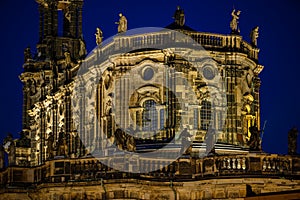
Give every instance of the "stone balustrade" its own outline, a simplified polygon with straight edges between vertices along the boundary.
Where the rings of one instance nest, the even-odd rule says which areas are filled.
[[[200,180],[204,178],[217,177],[247,177],[251,176],[260,177],[270,176],[277,177],[283,177],[300,178],[299,170],[300,166],[300,157],[260,154],[249,154],[247,155],[223,155],[200,158],[195,158],[187,156],[181,157],[176,161],[168,165],[169,162],[165,159],[148,160],[144,158],[133,160],[136,162],[129,162],[129,159],[122,159],[114,158],[118,165],[130,165],[135,169],[146,169],[150,173],[130,173],[118,171],[101,163],[98,159],[93,158],[69,159],[69,158],[47,161],[44,165],[30,168],[12,166],[5,169],[0,174],[0,181],[2,186],[7,185],[24,183],[25,184],[37,184],[41,182],[77,182],[90,180],[131,178],[136,179],[163,180],[167,181],[172,180]],[[151,170],[160,168],[160,170],[153,171]]]
[[[258,54],[259,50],[248,43],[242,39],[242,36],[236,35],[227,35],[206,33],[196,32],[190,32],[186,31],[182,33],[169,30],[165,31],[149,33],[132,35],[127,36],[125,35],[118,35],[110,39],[96,49],[94,50],[97,56],[86,59],[88,66],[91,66],[89,62],[97,61],[98,64],[106,60],[112,55],[119,53],[124,53],[147,48],[160,49],[172,48],[181,47],[187,47],[191,48],[194,46],[193,42],[196,42],[201,45],[204,49],[208,50],[229,51],[233,51],[242,53],[246,54],[251,59],[258,60]],[[185,34],[191,37],[183,37],[183,33]]]

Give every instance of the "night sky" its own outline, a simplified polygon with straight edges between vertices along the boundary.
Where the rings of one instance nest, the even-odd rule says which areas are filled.
[[[172,16],[178,4],[184,9],[186,17],[186,24],[197,31],[230,34],[229,24],[231,19],[231,12],[233,8],[241,10],[239,25],[244,40],[249,41],[249,35],[252,28],[256,26],[260,26],[260,36],[258,40],[258,45],[260,49],[259,62],[265,67],[260,76],[262,81],[261,92],[261,123],[267,120],[263,142],[263,150],[270,153],[278,153],[283,154],[287,153],[287,133],[294,125],[300,129],[300,107],[298,103],[300,96],[299,81],[300,67],[298,63],[300,56],[300,1],[296,0],[254,0],[250,1],[216,0],[205,1],[201,0],[116,0],[105,1],[95,0],[86,0],[83,9],[83,32],[89,53],[95,46],[95,38],[94,34],[97,26],[101,28],[105,39],[117,33],[117,26],[115,22],[119,20],[118,13],[122,12],[127,17],[129,29],[145,27],[164,27],[173,22]],[[9,131],[16,137],[21,130],[22,110],[22,85],[18,77],[22,72],[23,52],[28,45],[34,52],[38,37],[39,22],[38,13],[38,4],[33,0],[0,0],[0,23],[1,27],[0,36],[1,43],[0,52],[1,63],[0,96],[0,139],[4,138]]]

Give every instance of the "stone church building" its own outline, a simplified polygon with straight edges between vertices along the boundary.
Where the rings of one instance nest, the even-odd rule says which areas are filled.
[[[37,0],[40,16],[39,39],[34,54],[28,47],[24,52],[24,70],[20,77],[23,84],[23,107],[22,130],[18,139],[8,135],[0,148],[0,199],[183,199],[300,199],[300,157],[296,155],[295,144],[291,142],[288,155],[269,154],[262,151],[260,138],[264,128],[260,120],[260,80],[259,75],[263,68],[259,63],[258,32],[258,26],[252,30],[249,43],[242,37],[238,27],[239,11],[232,10],[231,34],[223,34],[199,32],[185,25],[184,11],[179,7],[175,11],[172,23],[164,28],[140,29],[127,30],[127,19],[120,12],[118,26],[118,33],[110,39],[103,40],[101,28],[97,28],[96,37],[97,46],[88,56],[82,34],[82,16],[83,0]],[[295,141],[297,129],[290,134],[291,141]],[[59,33],[59,24],[63,24],[63,32]]]

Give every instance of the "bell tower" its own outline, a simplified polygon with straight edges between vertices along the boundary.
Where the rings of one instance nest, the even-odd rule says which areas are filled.
[[[64,152],[64,145],[66,140],[71,141],[71,135],[74,131],[72,126],[71,111],[70,107],[71,103],[71,93],[69,85],[71,84],[76,73],[76,67],[86,55],[86,49],[82,34],[82,14],[83,0],[37,0],[39,11],[39,39],[36,48],[36,53],[33,53],[30,48],[26,48],[24,52],[24,62],[23,66],[24,70],[20,77],[23,84],[23,119],[22,117],[23,128],[22,132],[27,138],[31,140],[30,146],[31,150],[30,159],[30,165],[37,165],[42,163],[47,159],[60,154],[57,152]],[[69,146],[67,155],[75,154],[73,146]],[[63,135],[65,140],[61,140]]]
[[[65,52],[69,52],[72,59],[76,60],[80,58],[85,55],[85,49],[83,40],[82,35],[82,14],[83,0],[36,0],[39,5],[40,20],[39,33],[39,42],[37,46],[39,53],[44,58],[53,60],[57,60],[63,58]]]

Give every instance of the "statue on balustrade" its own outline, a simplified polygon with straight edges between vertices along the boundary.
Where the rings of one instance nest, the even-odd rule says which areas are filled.
[[[71,56],[69,52],[64,52],[66,66],[70,66],[72,61],[71,60]]]
[[[80,43],[79,56],[81,57],[86,55],[87,53],[85,42],[84,43],[83,39],[80,39]]]
[[[180,154],[190,154],[191,150],[191,145],[192,135],[189,133],[187,128],[184,128],[184,129],[180,134],[178,138],[179,141],[181,138],[181,147]]]
[[[255,125],[250,127],[249,130],[251,134],[250,139],[248,142],[248,143],[250,150],[258,151],[262,150],[261,149],[260,143],[261,145],[260,138],[260,132],[257,127],[256,124]]]
[[[48,137],[47,140],[47,146],[48,150],[47,150],[49,153],[49,158],[53,158],[55,156],[53,151],[54,151],[53,145],[54,143],[54,136],[52,132],[50,132]]]
[[[18,147],[30,148],[31,146],[31,141],[28,137],[28,132],[22,131],[20,134],[20,139],[17,140],[16,145]]]
[[[177,6],[177,9],[174,14],[173,19],[174,19],[176,24],[180,26],[183,26],[185,22],[185,15],[183,9],[180,8],[180,6]]]
[[[127,150],[126,148],[126,150],[130,152],[135,152],[136,150],[136,145],[135,138],[132,136],[128,136],[126,143]]]
[[[206,154],[215,154],[215,148],[214,148],[216,136],[215,137],[216,131],[214,129],[210,128],[209,128],[206,134]]]
[[[232,19],[230,23],[230,27],[232,31],[232,33],[237,34],[241,33],[240,32],[240,31],[238,27],[238,23],[240,22],[238,22],[241,11],[239,10],[237,11],[234,9],[231,14],[232,18]]]
[[[67,156],[67,145],[66,140],[65,133],[61,131],[59,134],[58,145],[58,156]]]
[[[259,28],[257,25],[256,27],[252,29],[250,36],[251,40],[251,44],[255,46],[256,48],[257,46],[257,40],[259,36]]]
[[[99,45],[102,43],[103,37],[103,33],[100,28],[96,28],[97,32],[95,33],[96,39],[96,44]]]
[[[136,144],[134,136],[133,137],[134,133],[132,132],[127,132],[130,130],[134,130],[130,127],[126,129],[127,133],[123,130],[117,125],[117,128],[114,134],[115,139],[115,143],[118,148],[118,149],[133,152],[136,150]]]
[[[127,31],[127,20],[125,16],[121,13],[120,12],[119,17],[120,17],[119,22],[115,22],[117,25],[118,23],[118,33],[122,33]]]
[[[298,131],[296,127],[292,128],[288,133],[288,154],[291,155],[296,155],[297,153],[297,143]]]
[[[13,140],[13,136],[10,132],[4,140],[4,146],[3,146],[5,150],[8,154],[8,165],[11,166],[15,165],[16,163],[16,159],[15,150],[16,152],[15,141]]]
[[[30,47],[27,47],[24,51],[24,62],[26,62],[30,60],[31,58],[32,60],[32,56]]]
[[[114,137],[115,145],[119,148],[117,149],[124,150],[125,148],[125,135],[124,137],[125,132],[117,125],[117,128],[115,132],[114,133]]]

